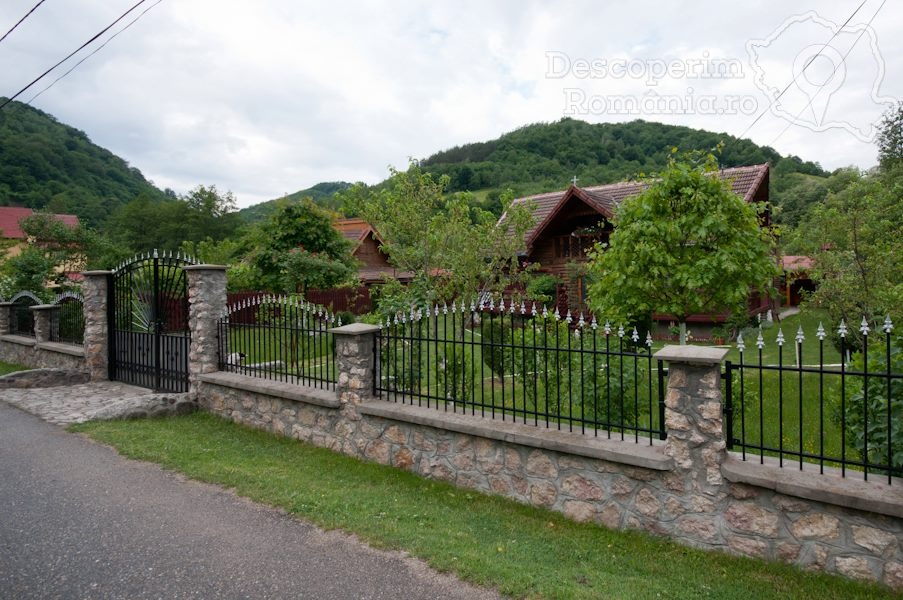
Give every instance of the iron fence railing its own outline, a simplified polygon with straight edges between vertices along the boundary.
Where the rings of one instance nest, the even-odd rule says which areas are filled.
[[[31,307],[41,304],[40,298],[34,293],[30,291],[21,291],[10,298],[13,305],[10,314],[9,330],[11,334],[23,336],[34,337],[35,333],[34,326],[34,317]]]
[[[275,296],[269,294],[250,297],[229,306],[219,322],[219,369],[274,380],[325,388],[335,383],[337,376],[333,336],[327,330],[341,324],[334,314],[295,295]]]
[[[779,329],[772,343],[767,343],[760,329],[752,352],[748,351],[742,336],[738,339],[739,361],[727,361],[723,375],[725,382],[725,426],[728,448],[739,453],[743,460],[765,461],[765,456],[775,457],[782,468],[788,462],[801,470],[810,462],[822,473],[828,468],[838,468],[844,477],[850,469],[860,471],[866,480],[871,473],[886,476],[889,484],[895,477],[903,476],[903,337],[893,335],[893,323],[887,318],[876,333],[865,318],[855,333],[842,322],[836,332],[828,332],[820,323],[816,334],[817,346],[807,344],[801,327],[793,340],[787,340]]]
[[[617,328],[554,313],[502,301],[497,307],[493,301],[410,310],[386,320],[377,335],[374,349],[376,372],[374,393],[391,401],[523,423],[620,439],[663,439],[665,376],[663,364],[652,357],[650,336],[641,342],[638,332]]]
[[[83,298],[78,293],[67,292],[58,296],[54,303],[58,308],[50,311],[50,341],[80,345],[83,343],[85,324]]]

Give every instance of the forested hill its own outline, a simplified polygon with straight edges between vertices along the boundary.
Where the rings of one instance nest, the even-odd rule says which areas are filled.
[[[59,122],[52,116],[22,103],[13,102],[0,111],[0,205],[16,205],[38,209],[47,208],[55,212],[76,214],[88,225],[99,225],[115,209],[142,194],[162,199],[165,195],[144,178],[140,171],[109,151],[92,143],[85,133]]]
[[[464,145],[437,153],[421,161],[424,170],[436,174],[447,174],[450,178],[450,191],[473,191],[490,208],[495,208],[492,201],[501,189],[511,188],[519,195],[562,189],[577,175],[581,187],[614,182],[663,169],[673,146],[682,151],[714,149],[720,142],[725,143],[719,161],[726,167],[770,162],[772,166],[772,200],[780,205],[789,189],[828,175],[817,163],[804,161],[797,157],[784,157],[771,148],[759,146],[748,140],[742,140],[726,134],[638,120],[627,123],[607,123],[593,124],[568,118],[556,122],[528,125],[489,141]]]
[[[352,184],[345,182],[321,182],[309,188],[292,193],[281,198],[260,203],[240,210],[239,212],[245,221],[252,222],[264,220],[276,211],[282,204],[291,204],[299,202],[303,198],[308,197],[314,200],[319,205],[335,210],[340,208],[339,202],[335,197],[336,193],[349,188]]]

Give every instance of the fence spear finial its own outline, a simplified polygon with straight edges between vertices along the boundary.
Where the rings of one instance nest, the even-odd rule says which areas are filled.
[[[745,344],[743,338],[742,332],[738,334],[737,342],[737,346],[738,350],[741,354],[744,352],[745,348]]]
[[[886,315],[883,328],[884,332],[890,334],[893,328],[893,324],[891,319],[889,315]]]
[[[838,333],[841,338],[845,338],[848,331],[847,326],[845,323],[844,319],[842,318],[838,329]]]
[[[870,329],[869,324],[865,316],[863,316],[860,326],[860,331],[864,336],[868,336]]]
[[[796,339],[797,344],[801,344],[805,339],[805,336],[801,325],[800,325],[796,334],[795,341]]]

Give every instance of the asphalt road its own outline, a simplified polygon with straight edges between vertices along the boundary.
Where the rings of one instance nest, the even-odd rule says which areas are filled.
[[[109,449],[0,402],[0,598],[5,600],[35,598],[136,598],[259,598],[374,599],[496,598],[494,594],[461,583],[401,554],[374,550],[344,534],[324,531],[267,507],[244,500],[218,487],[185,480],[154,465],[124,459]]]

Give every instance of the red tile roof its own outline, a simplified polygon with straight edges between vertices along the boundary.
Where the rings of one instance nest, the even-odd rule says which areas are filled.
[[[533,202],[535,223],[525,236],[528,247],[570,197],[576,196],[607,218],[611,218],[617,205],[627,198],[639,195],[650,185],[645,182],[620,182],[611,184],[581,188],[572,185],[565,190],[540,194],[517,199],[513,203]],[[731,190],[747,201],[751,201],[768,173],[770,165],[764,164],[721,169],[718,173],[719,178],[730,182]]]
[[[346,239],[357,241],[362,241],[369,233],[374,231],[371,225],[362,219],[352,218],[336,220],[333,224],[334,228]]]
[[[0,207],[0,238],[7,239],[25,239],[25,235],[20,226],[20,221],[35,214],[33,210],[29,208],[13,207]],[[53,214],[52,216],[67,225],[73,227],[77,226],[79,222],[77,215],[61,214]]]
[[[808,256],[798,255],[787,255],[782,257],[781,262],[781,269],[787,271],[807,271],[813,268],[814,262],[812,258]]]

